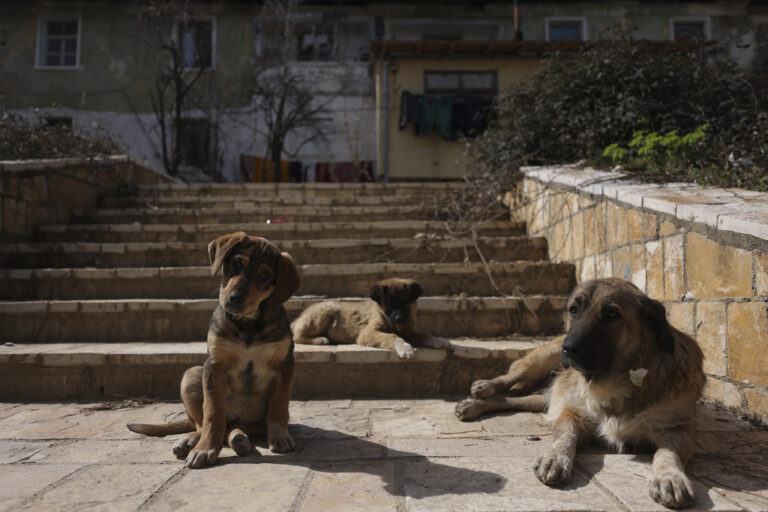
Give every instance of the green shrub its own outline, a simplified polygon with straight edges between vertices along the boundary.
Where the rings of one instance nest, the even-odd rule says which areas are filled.
[[[542,67],[529,80],[500,94],[494,105],[488,129],[471,144],[470,154],[479,170],[488,173],[513,172],[521,165],[568,163],[584,160],[594,164],[608,165],[614,160],[632,159],[641,166],[628,166],[640,176],[655,179],[686,179],[719,185],[766,189],[768,162],[768,98],[757,81],[728,58],[722,47],[706,43],[688,43],[684,44],[632,41],[620,33],[618,39],[588,45],[575,53],[554,53],[544,60]]]
[[[637,131],[633,136],[628,149],[622,148],[618,143],[614,143],[605,148],[601,156],[609,160],[612,164],[619,165],[627,169],[638,171],[647,170],[677,176],[683,171],[697,167],[699,156],[703,146],[709,124],[704,124],[691,133],[681,136],[674,130],[662,135],[655,132]]]

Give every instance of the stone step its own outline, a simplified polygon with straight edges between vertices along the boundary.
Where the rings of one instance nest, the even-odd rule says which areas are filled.
[[[339,183],[269,184],[257,184],[253,183],[243,184],[203,184],[199,183],[140,185],[137,190],[139,196],[152,197],[266,197],[290,197],[294,196],[313,197],[329,197],[337,199],[360,197],[385,197],[389,196],[412,197],[433,196],[467,188],[465,182],[420,182],[418,183]]]
[[[57,242],[93,242],[108,243],[131,242],[207,242],[223,234],[240,231],[265,237],[271,240],[306,240],[336,238],[356,239],[367,238],[439,238],[449,235],[462,236],[473,230],[480,236],[525,236],[525,223],[516,221],[490,221],[475,225],[465,224],[448,225],[438,221],[415,221],[377,221],[282,223],[267,224],[263,222],[235,224],[141,224],[137,222],[128,224],[89,224],[43,225],[38,228],[37,238],[44,241]]]
[[[183,372],[191,366],[202,364],[206,356],[206,342],[194,341],[183,343],[155,343],[143,342],[123,343],[19,344],[12,346],[0,346],[0,400],[13,401],[104,398],[113,397],[145,397],[178,399],[180,382]],[[354,345],[324,346],[295,345],[296,360],[293,395],[302,397],[393,396],[452,394],[466,394],[473,380],[492,377],[506,371],[512,362],[548,339],[517,339],[491,341],[472,339],[453,339],[451,350],[417,348],[413,359],[402,361],[391,351]]]
[[[335,222],[356,221],[362,219],[370,221],[392,221],[412,219],[422,219],[427,220],[436,216],[419,206],[372,206],[368,207],[346,206],[298,206],[294,207],[276,206],[253,207],[245,205],[237,209],[217,208],[198,209],[194,208],[167,208],[101,209],[74,212],[73,216],[75,223],[105,223],[114,224],[136,222],[144,224],[174,224],[248,223],[259,222]],[[509,218],[508,211],[505,219]]]
[[[18,301],[0,302],[0,324],[3,328],[0,341],[5,342],[125,341],[147,340],[182,341],[204,339],[211,314],[216,305],[215,299],[128,299],[124,300],[58,301]],[[562,313],[567,297],[537,295],[525,297],[458,297],[436,296],[423,297],[419,300],[418,323],[420,329],[438,336],[504,336],[512,334],[535,335],[557,334],[563,330]],[[290,317],[294,318],[307,307],[323,299],[309,296],[295,296],[285,304]],[[363,300],[359,298],[340,298],[336,300]]]
[[[377,206],[400,206],[424,204],[433,204],[440,195],[431,195],[425,194],[412,196],[400,195],[367,196],[349,195],[340,197],[332,196],[320,196],[301,194],[282,195],[275,197],[254,193],[221,197],[215,196],[188,195],[182,196],[164,196],[140,195],[129,197],[103,197],[100,203],[104,208],[144,208],[148,207],[171,208],[194,208],[198,209],[219,208],[235,209],[252,208],[261,206],[294,208],[300,206],[324,207],[335,206],[356,206],[360,207]]]
[[[478,237],[476,246],[474,241],[464,238],[437,240],[395,238],[358,240],[349,239],[291,240],[278,241],[278,246],[283,250],[289,252],[298,264],[401,262],[418,263],[480,261],[476,248],[480,249],[486,261],[533,261],[547,259],[547,241],[541,238],[513,237]],[[0,267],[19,268],[79,267],[92,266],[102,268],[133,267],[199,266],[208,264],[207,243],[131,243],[21,243],[0,245]]]
[[[472,263],[386,264],[306,265],[300,267],[302,284],[297,294],[333,297],[367,296],[372,285],[379,280],[394,276],[401,276],[416,279],[428,295],[438,293],[446,295],[486,295],[543,294],[566,295],[575,285],[572,265],[546,262],[515,262],[510,263]],[[211,277],[209,266],[199,267],[162,267],[158,268],[80,269],[0,269],[0,300],[59,299],[184,298],[213,298],[217,292],[218,278]]]

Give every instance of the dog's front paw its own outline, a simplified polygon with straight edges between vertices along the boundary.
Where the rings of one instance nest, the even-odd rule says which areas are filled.
[[[395,344],[394,348],[396,352],[401,359],[410,359],[414,357],[414,350],[412,346],[408,343],[404,341],[399,341]]]
[[[692,504],[695,500],[695,493],[692,484],[685,474],[679,471],[664,471],[663,473],[653,475],[650,481],[649,493],[652,499],[665,506],[671,508],[678,508],[685,507]]]
[[[471,398],[467,398],[456,404],[455,413],[458,419],[465,421],[473,419],[480,415],[482,412],[477,401]]]
[[[282,453],[292,451],[295,446],[295,441],[288,431],[287,428],[277,424],[270,424],[268,428],[268,446],[271,451],[277,453]]]
[[[533,471],[542,483],[550,486],[554,486],[564,484],[570,481],[572,472],[572,461],[566,455],[560,454],[548,454],[537,459],[533,467]]]
[[[179,459],[186,459],[190,451],[195,447],[198,442],[200,438],[200,434],[196,433],[192,433],[187,436],[177,440],[173,447],[173,452],[175,456]]]
[[[329,338],[320,336],[322,337],[316,337],[312,339],[312,344],[315,345],[327,345],[331,344]]]
[[[220,450],[216,449],[194,449],[187,455],[186,462],[187,467],[194,469],[202,468],[204,467],[213,465],[216,461]]]
[[[493,396],[495,391],[490,381],[488,380],[479,380],[472,383],[471,388],[471,395],[477,398],[487,398]]]

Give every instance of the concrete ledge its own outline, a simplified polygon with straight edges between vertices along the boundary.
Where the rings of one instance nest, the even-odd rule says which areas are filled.
[[[462,180],[453,182],[427,182],[409,183],[405,182],[393,183],[245,183],[241,184],[209,183],[203,184],[195,183],[152,184],[139,186],[141,191],[184,191],[194,193],[204,193],[210,190],[245,191],[278,190],[282,192],[322,190],[343,190],[366,191],[407,190],[411,189],[416,191],[453,190],[465,188],[466,184]]]
[[[768,194],[735,188],[725,189],[685,183],[650,184],[628,179],[631,174],[601,171],[589,168],[582,169],[566,166],[556,167],[523,167],[522,172],[529,178],[543,183],[554,184],[575,189],[579,192],[614,200],[655,213],[669,215],[681,221],[700,223],[715,230],[747,235],[768,241]]]
[[[310,262],[321,264],[333,263],[337,264],[369,262],[397,262],[424,263],[436,261],[459,262],[469,259],[479,261],[475,247],[480,247],[487,261],[541,260],[546,251],[546,241],[540,238],[534,239],[504,236],[494,237],[479,236],[476,241],[466,238],[442,239],[386,238],[358,239],[342,238],[307,240],[281,240],[276,242],[280,249],[289,252],[297,263]],[[0,245],[0,266],[22,268],[49,267],[53,265],[64,267],[135,267],[194,266],[208,263],[206,242],[143,242],[111,243],[86,242],[64,243],[16,243]]]
[[[313,295],[327,297],[367,296],[372,285],[379,280],[394,276],[406,276],[417,280],[427,295],[439,292],[448,296],[491,296],[495,294],[522,295],[529,293],[564,295],[571,291],[574,281],[573,268],[569,265],[552,263],[547,261],[518,261],[509,263],[433,263],[324,264],[298,266],[302,283],[296,295]],[[45,268],[41,269],[0,269],[0,300],[28,300],[43,299],[74,300],[152,298],[175,299],[216,297],[219,278],[210,276],[210,266],[192,267]],[[488,277],[487,271],[492,273],[493,281]],[[545,255],[543,246],[539,256]]]
[[[124,300],[50,301],[0,302],[0,322],[3,326],[2,341],[25,343],[67,341],[128,341],[151,340],[190,341],[204,338],[210,316],[216,305],[215,299],[175,300],[128,299]],[[512,334],[533,335],[549,335],[562,332],[562,312],[566,298],[562,296],[528,296],[507,298],[467,297],[422,297],[419,301],[418,318],[417,322],[420,329],[438,336],[451,337],[464,336],[470,333],[482,337],[505,336]],[[293,298],[285,304],[289,318],[295,318],[304,308],[323,299],[305,296]],[[362,300],[359,298],[342,298],[337,300]]]
[[[0,346],[0,400],[50,400],[70,397],[91,398],[110,396],[133,396],[176,397],[182,373],[189,367],[202,364],[206,357],[206,342],[170,343],[66,343]],[[512,362],[548,339],[527,339],[502,341],[452,340],[455,351],[416,348],[414,359],[402,360],[392,351],[354,345],[324,346],[295,345],[296,362],[295,393],[304,396],[350,396],[437,393],[465,393],[472,381],[478,378],[489,378],[505,370]]]
[[[258,234],[271,240],[300,239],[306,240],[332,238],[407,238],[434,239],[446,236],[445,226],[442,222],[419,221],[396,221],[346,222],[295,222],[276,224],[260,222],[201,224],[90,224],[44,225],[38,227],[38,232],[44,240],[64,242],[85,241],[105,243],[136,242],[208,242],[221,234],[239,231]],[[525,233],[524,222],[490,221],[478,226],[473,226],[479,236],[519,236]]]

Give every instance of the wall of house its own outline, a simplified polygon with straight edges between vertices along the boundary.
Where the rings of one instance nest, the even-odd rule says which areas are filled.
[[[507,195],[513,216],[527,222],[529,235],[548,237],[551,260],[573,262],[579,282],[595,278],[616,277],[629,280],[651,297],[665,303],[670,323],[696,338],[705,355],[704,368],[708,376],[704,397],[760,418],[768,424],[768,194],[732,189],[719,189],[688,184],[651,185],[628,182],[618,174],[570,168],[526,168],[524,179],[516,191]]]
[[[157,122],[150,97],[154,80],[167,62],[167,57],[151,45],[154,34],[139,20],[133,3],[95,2],[3,2],[0,8],[0,74],[1,103],[35,123],[45,116],[71,117],[73,128],[77,133],[109,136],[121,143],[129,153],[157,169],[163,169]],[[218,125],[219,164],[224,178],[230,181],[240,181],[240,153],[263,155],[265,151],[264,124],[253,115],[248,77],[254,50],[254,25],[259,6],[193,3],[190,7],[195,15],[215,18],[215,70],[202,73],[195,87],[197,92],[208,96],[200,103],[214,106],[215,110],[186,112],[190,118],[206,117]],[[297,133],[286,141],[287,151],[306,164],[331,161],[372,160],[375,152],[372,81],[367,62],[296,62],[294,69],[309,76],[317,86],[315,102],[325,105],[328,114],[324,124],[324,139],[302,146],[303,136]],[[79,16],[81,21],[80,66],[75,70],[40,69],[35,65],[39,17],[51,15]]]
[[[97,159],[54,159],[17,162],[10,161],[0,162],[0,241],[26,240],[33,234],[36,226],[42,224],[68,223],[74,210],[88,210],[94,208],[101,196],[123,190],[129,193],[134,185],[176,182],[177,181],[148,167],[143,163],[124,156],[115,156]]]
[[[392,60],[385,66],[388,71],[387,125],[388,139],[386,146],[390,179],[428,178],[433,179],[459,178],[465,174],[464,152],[466,148],[466,140],[446,141],[435,132],[420,137],[414,133],[414,127],[409,124],[401,131],[398,125],[402,92],[405,90],[415,94],[424,94],[424,72],[444,70],[457,71],[497,71],[499,90],[513,86],[535,71],[541,65],[538,59],[521,59],[474,60]],[[381,72],[377,74],[377,81],[382,81]],[[384,85],[377,84],[382,90]]]

